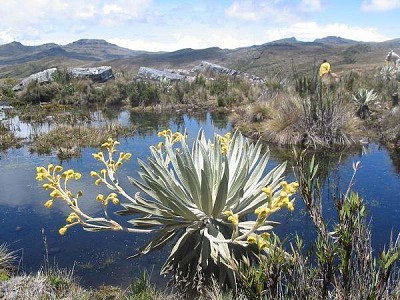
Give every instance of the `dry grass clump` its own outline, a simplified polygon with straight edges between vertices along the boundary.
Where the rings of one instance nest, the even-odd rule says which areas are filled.
[[[96,128],[79,125],[61,125],[57,126],[49,132],[41,134],[33,138],[32,144],[30,147],[30,151],[40,154],[48,154],[52,151],[56,151],[60,159],[67,159],[73,157],[80,156],[80,150],[84,147],[96,147],[106,141],[108,137],[117,138],[132,135],[135,130],[135,126],[126,126],[116,123],[110,123]]]
[[[34,300],[39,299],[63,299],[67,300],[78,299],[93,299],[91,291],[85,290],[78,285],[73,276],[72,272],[58,269],[55,269],[48,272],[39,271],[37,274],[25,274],[12,277],[6,281],[0,283],[0,298],[4,300],[25,299],[30,299]]]
[[[246,131],[255,132],[264,139],[280,145],[293,145],[308,144],[325,146],[344,145],[349,145],[355,142],[360,134],[360,122],[354,115],[352,106],[344,101],[342,96],[328,93],[324,93],[323,96],[317,95],[312,97],[306,96],[301,97],[297,94],[285,93],[281,93],[265,102],[259,102],[251,106],[244,112],[237,113],[235,122]]]
[[[19,143],[20,141],[10,129],[4,124],[0,122],[0,151],[2,150],[6,150],[6,149],[19,146]]]
[[[380,135],[381,141],[385,143],[389,146],[395,148],[400,148],[400,107],[396,106],[385,114],[383,116],[380,120]]]

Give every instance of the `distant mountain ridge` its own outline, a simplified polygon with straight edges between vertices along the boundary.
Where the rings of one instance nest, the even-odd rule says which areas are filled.
[[[87,61],[101,61],[115,59],[121,59],[134,56],[145,53],[145,51],[137,51],[117,46],[104,40],[92,39],[82,39],[66,45],[59,45],[52,43],[35,46],[27,46],[15,41],[8,44],[0,45],[0,66],[12,65],[26,62],[39,60],[47,56],[62,57]]]
[[[27,46],[17,42],[0,45],[0,78],[12,77],[21,78],[51,67],[86,67],[104,65],[109,65],[118,70],[130,73],[136,73],[141,66],[161,69],[166,68],[189,68],[195,66],[201,61],[207,61],[219,64],[234,69],[263,77],[268,72],[292,72],[291,64],[295,64],[296,69],[304,71],[310,70],[324,58],[329,60],[336,71],[358,68],[362,65],[372,68],[381,64],[390,48],[400,53],[400,39],[395,39],[383,42],[360,42],[335,36],[329,36],[309,42],[300,41],[293,37],[278,40],[259,45],[230,49],[223,49],[216,47],[201,49],[192,49],[188,48],[170,52],[155,52],[137,51],[117,46],[104,40],[94,39],[83,39],[64,45],[59,45],[52,43],[35,46]]]

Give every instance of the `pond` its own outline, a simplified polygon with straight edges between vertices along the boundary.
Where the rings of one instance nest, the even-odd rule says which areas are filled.
[[[126,257],[136,253],[137,249],[145,243],[149,236],[144,234],[113,233],[109,232],[93,233],[87,232],[78,227],[70,228],[65,236],[58,235],[58,229],[63,226],[69,211],[64,203],[56,202],[51,210],[44,208],[43,203],[48,199],[48,195],[35,180],[35,166],[44,166],[50,163],[60,164],[67,168],[72,168],[85,175],[73,188],[85,190],[82,203],[83,209],[93,215],[102,215],[102,205],[94,199],[98,193],[104,191],[93,184],[93,179],[89,176],[90,170],[100,170],[100,165],[90,156],[97,149],[89,148],[83,149],[81,158],[60,162],[56,155],[40,156],[30,153],[26,146],[0,154],[0,243],[6,243],[14,250],[19,250],[21,257],[20,268],[27,272],[38,271],[45,262],[45,239],[49,255],[49,262],[64,268],[73,268],[84,286],[98,286],[103,284],[126,285],[144,269],[151,271],[153,282],[165,284],[165,279],[159,276],[159,271],[168,254],[169,248],[132,259]],[[366,199],[372,220],[373,240],[373,247],[378,250],[388,243],[391,232],[398,235],[400,220],[400,202],[396,196],[400,189],[399,158],[391,157],[387,150],[372,143],[358,150],[343,152],[340,163],[337,154],[325,157],[332,162],[328,171],[329,178],[336,178],[339,185],[345,187],[352,174],[352,161],[361,161],[361,168],[358,172],[354,189]],[[133,153],[133,157],[144,159],[149,155],[149,146],[159,143],[158,131],[169,128],[174,131],[187,131],[189,137],[194,138],[200,127],[204,129],[207,137],[212,137],[214,132],[225,133],[233,128],[224,113],[169,114],[133,113],[125,111],[117,113],[96,112],[94,124],[112,119],[124,124],[134,124],[138,126],[134,136],[120,140],[120,150]],[[282,224],[274,231],[280,236],[292,236],[297,233],[304,238],[306,242],[313,238],[313,226],[306,215],[301,201],[297,201],[294,213],[282,212],[273,217]],[[121,183],[129,193],[135,193],[136,189],[128,183],[126,176],[137,176],[138,166],[135,158],[131,161],[123,166],[119,175]],[[271,149],[272,155],[268,170],[287,159],[279,149]],[[20,122],[16,128],[24,128],[23,136],[27,137],[34,131],[48,129],[42,124],[40,128]],[[324,203],[328,217],[334,217],[334,212],[331,198],[327,197]],[[294,178],[289,167],[287,176]],[[326,188],[333,181],[327,180]]]

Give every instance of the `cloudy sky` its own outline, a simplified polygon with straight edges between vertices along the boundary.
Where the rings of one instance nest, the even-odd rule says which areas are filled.
[[[400,37],[400,0],[234,0],[77,0],[2,0],[0,6],[0,44],[18,41],[26,45],[36,45],[50,42],[65,44],[84,38],[104,39],[117,45],[137,50],[158,51],[169,51],[185,48],[204,48],[214,46],[225,48],[233,48],[258,44],[293,36],[302,41],[309,41],[326,36],[331,35],[362,41],[381,41]]]

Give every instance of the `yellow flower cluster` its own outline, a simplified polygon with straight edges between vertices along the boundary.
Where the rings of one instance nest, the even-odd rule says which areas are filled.
[[[110,153],[112,153],[116,152],[116,148],[115,147],[121,144],[117,141],[111,138],[108,138],[107,142],[103,143],[101,146],[102,148],[106,148]]]
[[[239,216],[238,214],[234,214],[232,211],[233,210],[228,210],[223,212],[224,215],[227,216],[227,221],[231,223],[235,226],[237,226],[239,222]]]
[[[116,193],[111,193],[106,197],[105,198],[103,194],[98,194],[98,196],[96,198],[97,201],[102,202],[103,205],[106,206],[108,205],[109,201],[113,202],[114,205],[118,205],[119,204],[119,200]]]
[[[268,247],[269,243],[270,234],[267,232],[265,232],[260,235],[256,235],[254,234],[250,235],[247,237],[247,241],[249,245],[254,244],[256,244],[259,250],[262,250]]]
[[[60,166],[54,166],[53,164],[49,164],[48,168],[40,167],[35,168],[37,172],[36,179],[39,181],[47,180],[48,183],[45,183],[41,186],[46,190],[51,190],[50,195],[51,199],[45,202],[44,205],[46,208],[50,208],[53,206],[54,200],[59,199],[67,199],[72,196],[72,192],[65,192],[61,187],[61,180],[64,179],[64,186],[66,186],[68,180],[71,179],[79,180],[82,176],[81,173],[75,172],[74,170],[70,169],[61,173],[64,169]],[[75,198],[79,198],[82,194],[80,190]]]
[[[81,173],[75,172],[74,170],[70,169],[63,172],[63,167],[50,164],[47,168],[41,167],[37,167],[36,172],[37,170],[36,180],[41,181],[46,180],[47,182],[42,185],[45,190],[51,190],[50,195],[51,199],[47,200],[44,204],[45,207],[50,209],[53,205],[55,200],[57,199],[66,201],[71,208],[75,210],[79,211],[77,204],[77,199],[83,195],[82,191],[80,191],[75,195],[71,194],[73,193],[67,189],[67,182],[71,179],[78,180],[82,177]],[[66,220],[68,224],[63,227],[59,229],[59,234],[64,235],[68,228],[80,222],[81,220],[77,213],[72,212]]]
[[[117,171],[120,166],[122,166],[122,165],[124,161],[128,161],[131,159],[132,155],[133,154],[129,153],[120,152],[119,157],[117,161],[114,161],[112,154],[116,152],[116,146],[120,145],[121,144],[117,141],[116,141],[111,138],[109,138],[107,142],[103,143],[101,146],[102,148],[106,148],[109,153],[109,157],[106,161],[104,153],[101,151],[97,153],[92,154],[94,158],[105,164],[108,168],[115,172]],[[100,175],[93,171],[91,173],[92,178],[93,177],[101,177]],[[101,179],[96,181],[96,185],[99,185],[102,181]],[[106,175],[104,174],[102,173],[102,175]]]
[[[229,151],[231,142],[231,133],[229,132],[224,135],[225,136],[217,135],[217,139],[219,140],[221,146],[221,150],[222,154],[226,155]]]
[[[74,212],[72,212],[67,218],[66,220],[68,224],[69,222],[70,224],[75,222],[76,221],[80,222],[79,221],[80,219],[78,215]]]
[[[290,198],[297,190],[299,186],[298,182],[287,183],[286,181],[282,181],[280,185],[282,188],[278,195],[277,194],[273,195],[273,191],[271,187],[268,186],[262,189],[262,192],[266,194],[268,200],[266,205],[257,208],[254,213],[258,215],[258,221],[263,222],[270,214],[275,212],[279,210],[285,206],[289,211],[294,211],[294,200],[290,200]]]
[[[168,140],[173,144],[181,141],[184,139],[184,135],[182,133],[178,132],[172,133],[173,132],[169,129],[158,132],[158,137],[164,137]],[[163,145],[163,143],[159,143],[156,148],[160,151]]]

